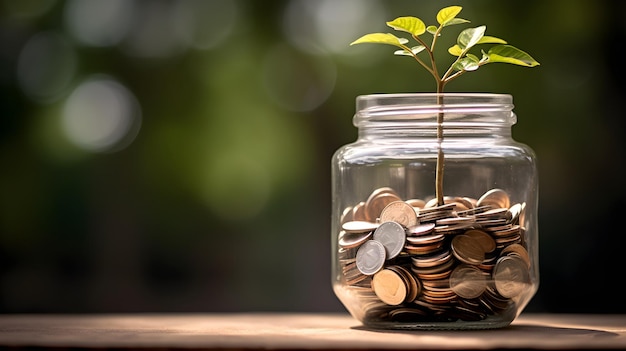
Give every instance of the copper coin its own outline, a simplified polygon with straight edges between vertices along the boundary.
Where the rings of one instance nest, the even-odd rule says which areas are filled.
[[[475,265],[482,263],[485,258],[485,252],[479,242],[471,237],[466,235],[457,235],[452,239],[451,246],[452,251],[455,257],[461,261],[468,264]]]
[[[417,215],[413,207],[403,201],[395,201],[386,205],[380,214],[380,223],[392,221],[396,222],[407,228],[417,225],[418,223]]]
[[[463,298],[470,299],[479,297],[485,290],[487,286],[486,274],[484,273],[474,266],[466,265],[460,265],[453,270],[450,276],[450,287],[457,295]]]

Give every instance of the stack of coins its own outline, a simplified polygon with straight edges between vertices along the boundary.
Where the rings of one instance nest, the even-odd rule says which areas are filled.
[[[531,262],[524,240],[524,218],[525,204],[511,204],[508,194],[502,189],[491,189],[478,199],[463,197],[444,197],[444,204],[416,199],[403,200],[391,187],[375,189],[366,200],[344,210],[341,220],[341,230],[338,236],[338,256],[342,274],[341,283],[358,297],[366,319],[404,322],[473,320],[480,320],[514,309],[516,298],[531,289]]]

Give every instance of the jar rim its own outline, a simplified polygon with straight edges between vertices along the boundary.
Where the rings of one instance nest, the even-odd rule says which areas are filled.
[[[374,122],[428,122],[434,120],[438,114],[445,114],[447,122],[471,123],[471,121],[490,124],[512,125],[516,123],[516,116],[512,111],[514,107],[512,94],[483,93],[379,93],[377,94],[359,95],[356,99],[356,112],[353,122],[357,127]]]

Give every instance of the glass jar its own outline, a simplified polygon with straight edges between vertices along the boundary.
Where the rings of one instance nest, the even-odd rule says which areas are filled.
[[[358,129],[358,140],[338,149],[332,159],[332,280],[334,292],[350,314],[368,327],[391,329],[489,329],[507,326],[518,316],[536,292],[539,284],[537,218],[538,184],[535,154],[529,147],[512,139],[511,128],[516,122],[511,95],[503,94],[376,94],[357,97],[354,124]]]

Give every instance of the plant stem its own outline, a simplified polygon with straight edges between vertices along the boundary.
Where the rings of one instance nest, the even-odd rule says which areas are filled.
[[[443,127],[444,113],[442,109],[444,101],[443,90],[446,82],[442,80],[438,80],[437,89],[437,104],[440,109],[437,116],[437,138],[438,148],[436,168],[436,195],[438,207],[444,204],[443,187],[444,163],[444,155],[442,147],[443,139]]]

